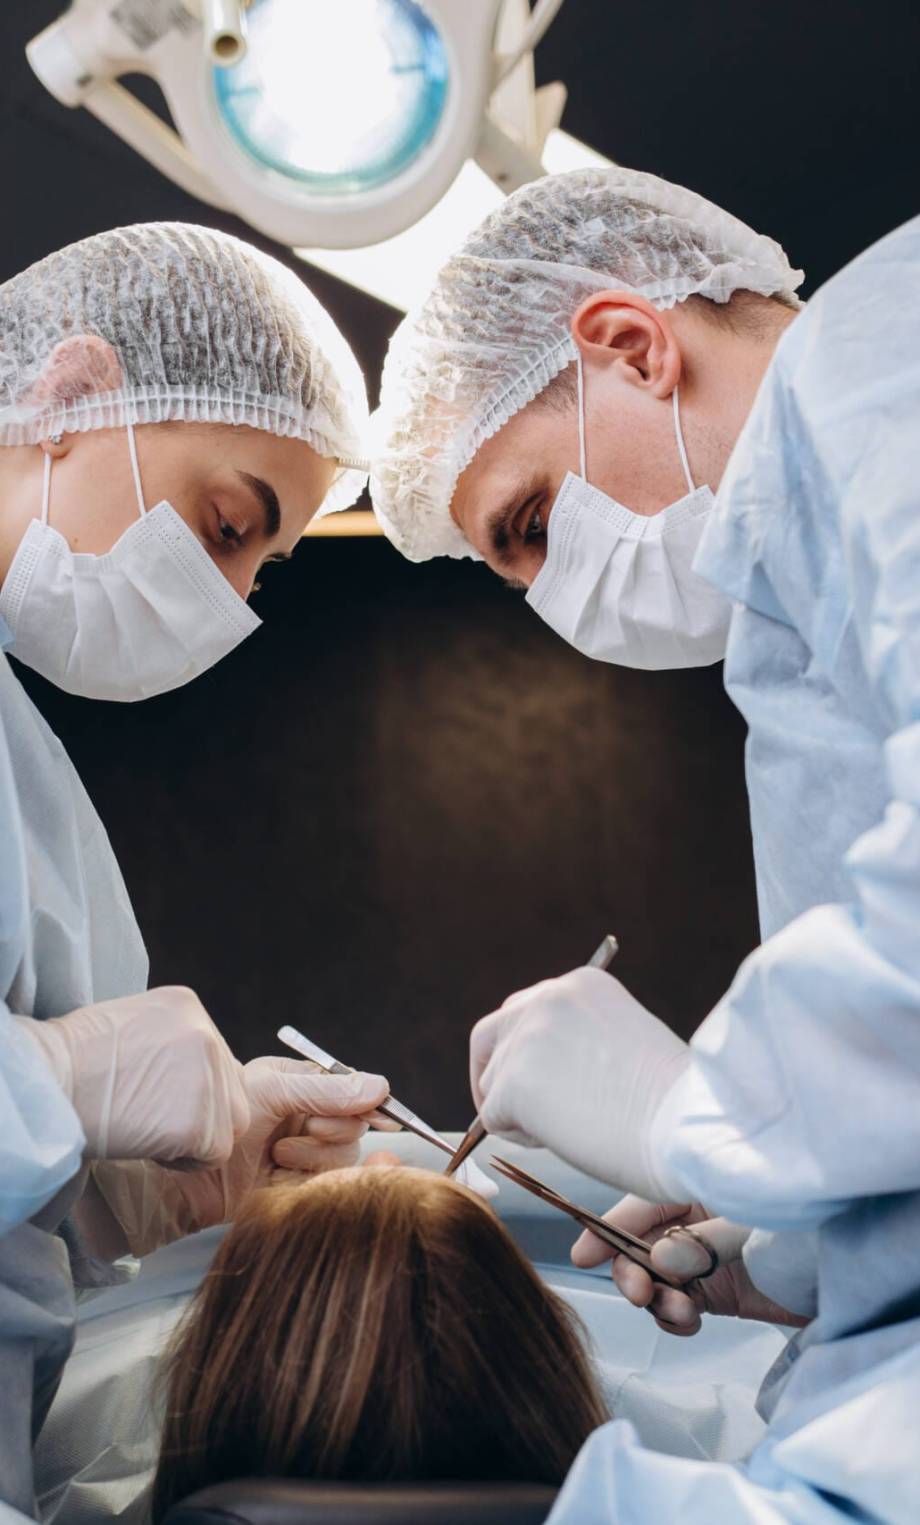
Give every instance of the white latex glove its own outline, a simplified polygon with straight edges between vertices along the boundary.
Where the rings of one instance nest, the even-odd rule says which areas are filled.
[[[572,1262],[581,1268],[591,1268],[610,1260],[613,1280],[625,1297],[637,1307],[647,1308],[666,1332],[684,1337],[699,1332],[702,1312],[801,1327],[806,1321],[775,1303],[755,1286],[741,1257],[751,1229],[712,1216],[702,1204],[653,1204],[630,1194],[604,1215],[606,1221],[653,1243],[652,1262],[656,1269],[687,1283],[686,1290],[673,1289],[654,1281],[643,1268],[613,1250],[588,1230],[572,1246]],[[691,1225],[718,1255],[719,1267],[710,1275],[704,1275],[712,1263],[705,1247],[691,1234],[681,1231]]]
[[[671,1197],[663,1160],[652,1157],[664,1151],[652,1133],[655,1115],[689,1060],[689,1047],[635,1000],[615,978],[597,969],[581,968],[510,997],[500,1010],[476,1023],[471,1036],[471,1086],[483,1123],[489,1132],[527,1146],[542,1145],[589,1174],[655,1201]]]
[[[182,1236],[231,1219],[253,1188],[291,1182],[319,1172],[357,1163],[358,1144],[377,1105],[388,1095],[388,1083],[383,1077],[359,1072],[341,1076],[324,1074],[308,1060],[263,1057],[242,1067],[252,1123],[225,1164],[210,1170],[176,1171],[151,1163],[97,1165],[93,1172],[95,1183],[123,1231],[132,1253],[143,1255]]]
[[[166,987],[85,1007],[58,1018],[41,1021],[19,1016],[16,1020],[37,1045],[80,1119],[87,1140],[86,1153],[89,1158],[188,1160],[212,1165],[229,1158],[235,1142],[249,1126],[249,1109],[241,1068],[198,998],[185,987]]]

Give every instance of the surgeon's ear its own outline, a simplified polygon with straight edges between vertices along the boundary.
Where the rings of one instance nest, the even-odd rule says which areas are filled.
[[[72,335],[59,342],[50,353],[40,374],[30,391],[30,401],[37,403],[62,402],[88,395],[105,393],[116,390],[123,384],[123,371],[116,352],[108,342],[97,335]]]
[[[635,293],[621,290],[595,292],[579,306],[571,321],[571,331],[586,366],[618,366],[623,380],[631,385],[638,386],[659,398],[669,398],[680,378],[681,364],[680,349],[667,313],[654,308],[647,300]]]

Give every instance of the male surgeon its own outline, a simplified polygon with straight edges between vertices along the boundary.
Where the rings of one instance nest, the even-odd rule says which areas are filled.
[[[334,324],[301,282],[277,262],[232,237],[190,225],[159,223],[104,232],[51,255],[0,287],[0,646],[70,693],[119,701],[139,700],[188,682],[235,648],[260,623],[246,602],[260,565],[290,555],[312,516],[352,502],[364,480],[353,459],[362,446],[367,404],[358,365]],[[226,1221],[249,1190],[291,1170],[312,1171],[349,1162],[387,1083],[380,1076],[327,1077],[302,1061],[266,1058],[239,1065],[195,993],[176,986],[147,991],[147,956],[108,837],[64,749],[45,724],[0,650],[0,1521],[33,1515],[31,1449],[74,1337],[74,1286],[106,1277],[105,1263],[129,1248],[139,1255],[206,1225]]]
[[[553,1522],[914,1520],[920,1476],[911,1435],[920,1389],[920,515],[920,222],[899,229],[846,268],[800,312],[794,272],[778,246],[695,194],[645,174],[614,168],[549,177],[514,194],[443,268],[424,304],[396,332],[384,376],[373,498],[386,531],[408,557],[477,556],[525,590],[528,604],[587,657],[650,669],[725,661],[725,685],[749,724],[747,768],[764,945],[744,963],[726,995],[686,1046],[608,974],[582,969],[517,994],[474,1028],[470,1053],[474,1095],[488,1130],[523,1143],[540,1143],[632,1194],[610,1216],[641,1232],[706,1222],[703,1237],[736,1261],[714,1296],[654,1291],[648,1278],[614,1266],[621,1287],[669,1327],[692,1333],[703,1307],[807,1323],[761,1391],[767,1436],[742,1469],[651,1455],[622,1424],[603,1429],[582,1452]],[[660,1262],[691,1275],[709,1266],[706,1245],[680,1233],[655,1247]],[[582,1237],[574,1254],[583,1265],[603,1259],[598,1242]]]

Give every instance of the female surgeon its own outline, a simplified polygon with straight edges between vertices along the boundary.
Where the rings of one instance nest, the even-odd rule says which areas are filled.
[[[112,700],[139,700],[184,684],[231,652],[260,622],[245,603],[261,564],[290,555],[310,518],[352,503],[364,480],[358,462],[367,409],[356,360],[328,316],[301,282],[280,264],[234,238],[195,226],[153,223],[103,233],[51,255],[0,288],[0,643],[16,657],[70,693]],[[30,1451],[73,1339],[73,1283],[128,1246],[138,1252],[229,1215],[249,1189],[283,1164],[306,1172],[347,1163],[387,1082],[376,1076],[326,1077],[299,1061],[261,1059],[241,1067],[192,991],[176,987],[146,991],[147,958],[112,848],[74,769],[0,653],[0,1500],[3,1521],[34,1513]],[[108,1186],[84,1191],[91,1161],[127,1162],[108,1169]]]

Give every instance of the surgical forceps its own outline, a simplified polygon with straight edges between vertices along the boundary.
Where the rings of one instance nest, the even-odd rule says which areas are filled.
[[[374,1110],[399,1123],[405,1128],[453,1157],[454,1149],[451,1144],[403,1104],[391,1096]],[[352,1074],[355,1070],[338,1061],[290,1025],[278,1029],[277,1036],[281,1042],[314,1063],[323,1071],[330,1074]]]
[[[477,1114],[445,1169],[445,1175],[452,1176],[487,1134],[486,1130]],[[619,945],[615,935],[608,934],[587,962],[587,967],[607,969],[618,951]]]

